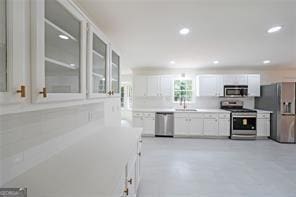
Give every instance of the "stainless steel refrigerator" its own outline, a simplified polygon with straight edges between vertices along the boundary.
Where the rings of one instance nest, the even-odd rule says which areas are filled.
[[[271,115],[271,138],[279,142],[284,143],[296,143],[296,124],[295,126],[296,119],[295,108],[296,90],[296,86],[294,82],[283,82],[269,85],[265,85],[261,86],[261,97],[255,98],[255,106],[257,109],[268,110],[273,112]]]

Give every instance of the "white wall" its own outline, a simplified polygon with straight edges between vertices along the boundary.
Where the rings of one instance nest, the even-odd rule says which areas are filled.
[[[261,74],[261,84],[268,84],[276,82],[285,81],[296,81],[296,69],[289,69],[283,70],[279,69],[267,70],[243,69],[223,69],[225,70],[217,69],[181,69],[133,69],[133,75],[180,75],[184,73],[190,76],[200,74]],[[171,108],[180,107],[178,103],[174,103],[172,97],[137,97],[133,99],[133,108]],[[189,107],[200,108],[220,108],[220,101],[226,98],[208,97],[196,97],[195,102],[190,104],[189,103]],[[245,108],[254,108],[254,98],[243,98]]]
[[[13,178],[52,156],[54,154],[59,152],[84,136],[89,134],[91,130],[84,127],[95,121],[99,121],[103,127],[104,123],[104,102],[94,104],[82,105],[71,107],[66,107],[44,110],[5,115],[0,115],[0,186]]]

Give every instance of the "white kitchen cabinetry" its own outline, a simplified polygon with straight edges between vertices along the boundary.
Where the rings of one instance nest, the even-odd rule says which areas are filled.
[[[205,114],[204,117],[204,135],[209,136],[218,136],[219,134],[219,127],[217,114]]]
[[[269,137],[270,135],[270,114],[268,113],[257,113],[257,136],[262,137]]]
[[[223,84],[226,85],[248,85],[248,79],[247,75],[224,75],[223,78]]]
[[[161,80],[160,87],[161,93],[160,91],[160,96],[165,96],[167,97],[172,95],[172,77],[168,76],[161,76],[160,79]]]
[[[248,76],[248,96],[255,97],[257,96],[258,98],[260,95],[260,75],[255,74],[251,74],[249,75]]]
[[[147,96],[160,96],[160,77],[158,76],[148,76],[147,83]]]
[[[149,136],[155,135],[155,113],[136,112],[135,112],[133,112],[133,127],[138,127],[143,128],[143,133],[141,134]]]
[[[86,52],[86,20],[83,16],[69,1],[53,0],[33,0],[31,3],[31,34],[32,64],[32,96],[34,102],[57,101],[61,100],[84,99],[86,94],[86,76],[85,72]]]
[[[133,84],[134,90],[134,96],[137,97],[142,97],[147,96],[147,77],[142,75],[136,75],[138,76],[134,76],[133,82],[134,86]]]
[[[30,69],[30,46],[29,39],[30,41],[29,25],[30,27],[28,12],[29,8],[29,4],[25,1],[13,0],[2,0],[0,3],[0,104],[7,104],[29,102],[30,98],[30,81],[29,77]]]
[[[219,136],[230,136],[230,114],[219,114]]]
[[[88,25],[88,44],[87,71],[87,77],[88,97],[90,98],[94,98],[104,96],[106,96],[107,92],[107,82],[109,78],[109,75],[107,78],[107,74],[109,51],[108,40],[107,40],[102,32],[98,29],[92,25]]]
[[[120,98],[109,98],[104,101],[104,113],[105,125],[108,126],[120,126],[121,122],[121,111],[120,102]]]
[[[198,96],[223,96],[223,85],[222,76],[216,75],[199,75],[201,76],[197,76],[197,92]]]
[[[202,114],[194,113],[175,113],[174,116],[174,132],[176,136],[181,135],[179,136],[186,135],[193,135],[191,136],[198,135],[202,135],[203,133],[203,116]]]
[[[111,61],[110,59],[111,64],[109,67],[109,75],[110,73],[109,80],[109,93],[107,94],[112,95],[119,96],[120,92],[120,63],[121,65],[120,55],[113,49],[112,48],[110,52],[111,56]]]

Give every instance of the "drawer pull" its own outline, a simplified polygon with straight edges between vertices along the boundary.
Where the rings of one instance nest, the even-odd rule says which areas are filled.
[[[129,184],[132,184],[132,179],[131,177],[128,181]]]
[[[19,93],[22,98],[26,97],[26,87],[23,85],[21,85],[19,90],[15,91],[18,93]]]
[[[138,154],[140,157],[142,155],[140,151]]]
[[[129,189],[127,187],[124,191],[124,192],[128,197],[129,193]]]

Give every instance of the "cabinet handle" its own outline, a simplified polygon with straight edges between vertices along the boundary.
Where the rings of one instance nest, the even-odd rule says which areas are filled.
[[[141,156],[141,152],[139,152],[138,155]]]
[[[43,94],[42,95],[45,99],[47,96],[47,89],[45,88],[43,88],[43,91],[40,91],[39,94]]]
[[[23,85],[21,85],[19,90],[15,91],[18,93],[19,93],[22,98],[26,97],[26,87]]]
[[[128,197],[129,193],[129,189],[127,187],[124,191],[124,192]]]
[[[128,183],[132,184],[132,179],[131,177],[128,181]]]
[[[140,143],[144,142],[142,141],[144,140],[139,140]]]

